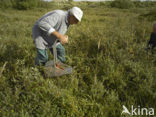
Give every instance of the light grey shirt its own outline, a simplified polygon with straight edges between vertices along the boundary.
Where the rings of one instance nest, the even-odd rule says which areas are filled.
[[[52,46],[56,40],[57,39],[54,35],[50,34],[54,31],[56,31],[63,35],[65,34],[69,26],[68,20],[69,12],[68,12],[61,10],[54,10],[56,11],[52,11],[48,13],[43,16],[38,20],[35,23],[32,30],[32,34],[36,48],[40,49],[44,49],[52,47]]]

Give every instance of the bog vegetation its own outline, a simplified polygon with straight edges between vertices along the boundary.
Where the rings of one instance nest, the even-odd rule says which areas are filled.
[[[124,105],[129,108],[133,105],[137,107],[156,108],[156,55],[152,55],[144,50],[152,29],[152,23],[156,20],[155,11],[156,11],[155,2],[148,2],[148,4],[140,2],[134,2],[126,1],[129,5],[123,8],[123,0],[119,1],[102,3],[91,3],[87,2],[77,3],[73,2],[67,3],[41,3],[39,6],[38,2],[35,3],[30,0],[30,5],[27,1],[14,2],[14,0],[0,0],[1,5],[0,14],[0,79],[0,117],[28,117],[32,116],[37,117],[121,117],[122,105]],[[31,30],[34,23],[39,17],[52,10],[57,9],[67,10],[73,6],[78,6],[82,8],[84,12],[84,17],[81,23],[75,26],[71,26],[67,33],[69,36],[69,43],[65,46],[67,53],[67,63],[73,67],[73,74],[55,78],[46,78],[41,67],[34,67],[34,59],[36,55],[36,52],[31,35]],[[53,55],[50,55],[50,59],[52,59]],[[121,1],[121,5],[117,3]]]

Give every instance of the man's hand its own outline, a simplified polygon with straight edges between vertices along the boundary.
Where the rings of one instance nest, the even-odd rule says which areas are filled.
[[[63,35],[62,37],[61,35],[60,42],[63,44],[68,43],[68,36],[67,35]]]
[[[62,35],[56,31],[52,32],[53,36],[54,35],[60,40],[61,44],[69,43],[68,42],[68,36],[66,35]]]

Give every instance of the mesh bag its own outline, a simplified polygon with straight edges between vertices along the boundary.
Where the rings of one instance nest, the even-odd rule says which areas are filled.
[[[47,77],[52,77],[61,76],[67,74],[71,74],[72,72],[72,67],[69,66],[60,62],[58,63],[61,65],[61,69],[57,67],[56,66],[54,62],[55,61],[50,60],[52,61],[48,61],[45,66],[44,71],[45,69],[45,73]]]
[[[52,77],[61,76],[67,74],[71,74],[72,72],[72,67],[68,66],[69,65],[64,64],[57,60],[57,51],[56,50],[57,40],[56,40],[53,46],[53,50],[54,60],[48,61],[45,66],[44,68],[45,74],[47,77]],[[60,65],[61,67],[62,68],[57,67],[56,64],[56,63]]]

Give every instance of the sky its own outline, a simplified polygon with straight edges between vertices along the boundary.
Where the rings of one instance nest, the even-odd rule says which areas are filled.
[[[105,0],[73,0],[76,1],[107,1]],[[43,0],[46,1],[53,1],[51,0]],[[150,0],[152,1],[156,1],[156,0]],[[145,0],[140,0],[143,1],[147,1]]]
[[[73,0],[76,1],[106,1],[104,0]],[[51,0],[43,0],[46,1],[53,1]]]

